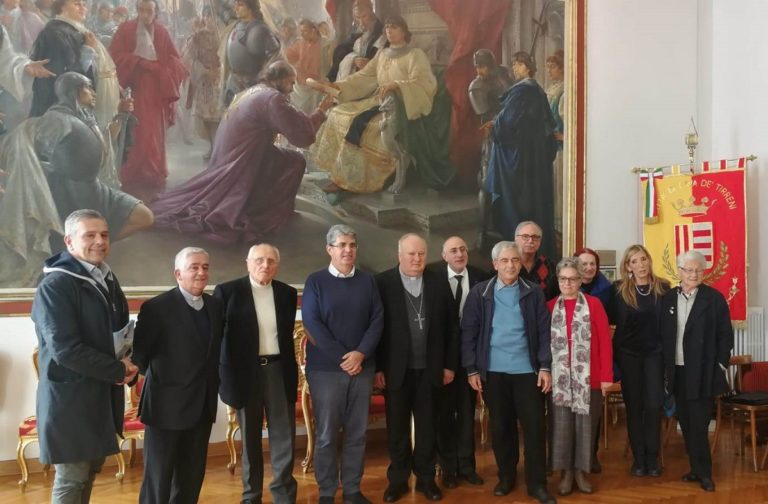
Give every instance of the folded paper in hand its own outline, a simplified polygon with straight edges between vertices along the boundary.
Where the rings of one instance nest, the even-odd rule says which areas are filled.
[[[307,86],[331,96],[333,98],[337,98],[340,94],[340,90],[312,78],[307,78],[305,82]]]
[[[123,328],[117,331],[113,332],[113,340],[116,359],[122,359],[132,354],[135,322],[134,320],[130,320]]]

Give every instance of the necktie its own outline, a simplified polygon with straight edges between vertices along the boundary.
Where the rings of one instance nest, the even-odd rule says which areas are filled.
[[[463,287],[462,285],[463,275],[456,275],[454,277],[457,281],[457,285],[455,295],[455,307],[460,316],[460,307],[463,294]]]

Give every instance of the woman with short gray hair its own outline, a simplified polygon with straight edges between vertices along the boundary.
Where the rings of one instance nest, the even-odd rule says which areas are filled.
[[[582,273],[580,260],[576,257],[568,257],[561,260],[555,268],[561,294],[547,303],[552,314],[551,325],[553,429],[552,442],[552,469],[562,471],[558,491],[561,496],[572,493],[574,481],[581,492],[591,494],[593,490],[585,474],[591,471],[594,453],[593,448],[602,407],[602,396],[613,383],[612,349],[607,315],[599,298],[580,292]]]

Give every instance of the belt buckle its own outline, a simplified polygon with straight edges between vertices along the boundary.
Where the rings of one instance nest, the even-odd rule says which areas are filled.
[[[265,357],[259,357],[259,364],[262,366],[269,364],[269,360]]]

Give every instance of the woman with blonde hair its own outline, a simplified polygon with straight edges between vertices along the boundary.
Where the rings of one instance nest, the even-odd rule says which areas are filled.
[[[664,394],[663,377],[663,363],[659,330],[659,308],[662,295],[670,288],[669,284],[653,274],[652,259],[644,245],[636,244],[626,249],[620,264],[620,279],[614,284],[608,312],[610,322],[616,326],[613,341],[614,356],[621,374],[622,393],[626,407],[628,436],[634,459],[630,473],[638,478],[647,475],[657,477],[661,475],[661,468],[658,461],[660,438],[660,417]]]

